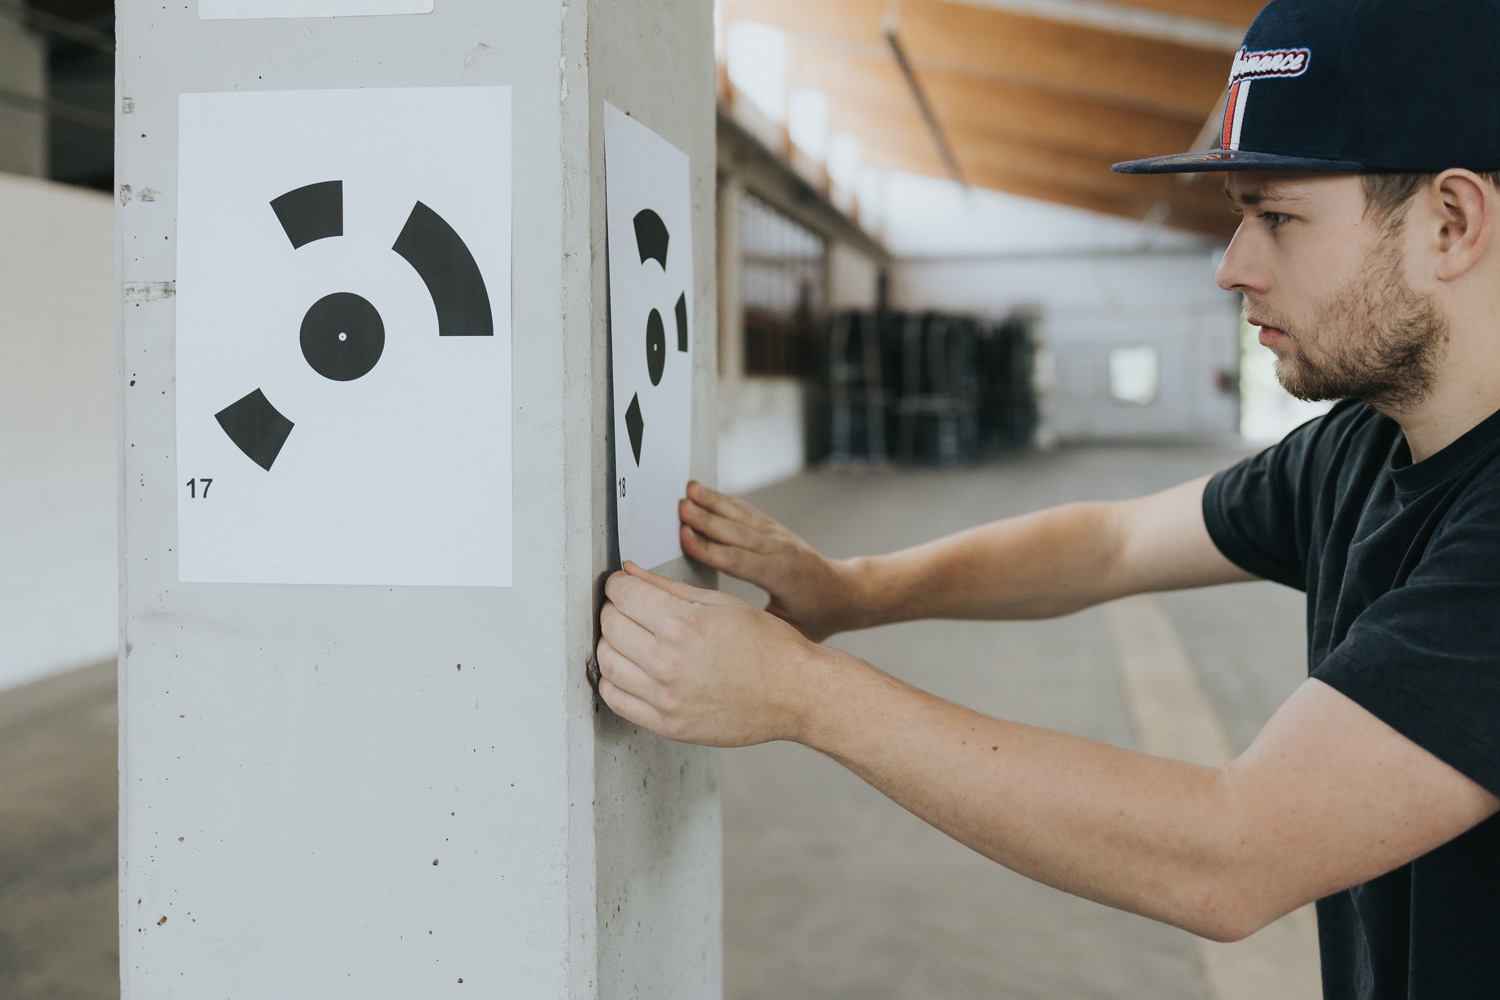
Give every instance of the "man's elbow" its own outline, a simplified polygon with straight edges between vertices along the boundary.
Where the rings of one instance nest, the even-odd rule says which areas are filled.
[[[1183,920],[1174,923],[1199,937],[1219,943],[1235,943],[1245,940],[1295,909],[1297,904],[1285,903],[1265,892],[1263,884],[1248,888],[1245,879],[1222,877],[1209,880],[1187,907]]]
[[[1268,925],[1269,921],[1261,921],[1241,915],[1214,915],[1185,928],[1197,936],[1218,943],[1235,943],[1245,940]]]

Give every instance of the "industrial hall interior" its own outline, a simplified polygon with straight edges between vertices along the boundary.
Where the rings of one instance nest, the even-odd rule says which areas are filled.
[[[1262,0],[180,0],[0,0],[0,996],[6,999],[403,997],[905,1000],[944,998],[1231,1000],[1321,997],[1316,920],[1309,906],[1229,945],[1054,890],[997,865],[908,812],[830,758],[788,741],[729,750],[682,746],[618,718],[594,687],[605,583],[624,560],[764,606],[767,594],[684,555],[677,505],[690,478],[747,502],[829,557],[873,555],[1058,504],[1138,498],[1233,466],[1328,409],[1290,396],[1216,271],[1238,226],[1218,174],[1125,176],[1114,163],[1220,145],[1232,65]],[[1257,582],[1120,600],[1059,618],[1030,621],[916,621],[836,634],[828,643],[924,690],[988,715],[1152,754],[1216,766],[1243,752],[1308,672],[1302,594]]]

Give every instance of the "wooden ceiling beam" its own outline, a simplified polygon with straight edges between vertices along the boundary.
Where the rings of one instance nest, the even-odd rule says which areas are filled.
[[[1054,147],[967,129],[949,128],[947,134],[961,167],[982,163],[1082,186],[1106,187],[1115,185],[1117,176],[1108,170],[1114,159],[1108,156],[1058,149]],[[839,131],[849,132],[859,138],[862,149],[892,146],[899,149],[931,148],[931,142],[924,143],[925,129],[922,121],[914,116],[873,115],[836,107],[831,114],[831,124]]]
[[[1182,16],[1244,28],[1248,27],[1265,4],[1265,0],[1111,0],[1115,4]]]
[[[1147,208],[1161,200],[1232,219],[1221,191],[1213,185],[1186,186],[1169,177],[1121,175],[1109,171],[1109,161],[989,139],[971,142],[958,137],[954,149],[967,181],[980,185],[978,177],[988,170],[1035,179],[1137,203]],[[861,138],[861,149],[876,159],[908,156],[911,162],[923,165],[924,174],[931,163],[928,151],[915,141],[917,134],[901,134],[889,129],[876,135]]]
[[[934,111],[946,129],[984,133],[1061,150],[1091,153],[1120,160],[1189,150],[1202,125],[1202,116],[1172,117],[950,73],[923,71],[919,77]],[[833,118],[854,118],[866,121],[877,116],[916,120],[918,112],[909,90],[893,61],[853,56],[830,48],[803,49],[792,66],[791,86],[812,88],[827,93]]]
[[[899,36],[917,69],[961,72],[1005,82],[1174,114],[1195,116],[1201,121],[1221,93],[1233,59],[1228,53],[944,0],[902,0]],[[777,25],[791,33],[880,48],[886,46],[881,30],[886,0],[725,0],[724,21],[749,20]]]
[[[1129,177],[1109,173],[1106,167],[1072,164],[1063,169],[1043,151],[1016,149],[1001,152],[995,149],[976,150],[961,146],[958,154],[966,179],[975,186],[1141,221],[1161,202],[1172,209],[1165,224],[1222,239],[1230,238],[1238,221],[1229,213],[1219,193],[1208,186],[1185,187],[1166,177]],[[947,177],[941,159],[926,147],[889,134],[883,139],[862,140],[862,159],[871,166],[935,177]]]

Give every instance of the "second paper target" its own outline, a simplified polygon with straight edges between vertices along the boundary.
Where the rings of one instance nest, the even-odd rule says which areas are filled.
[[[649,569],[680,556],[678,505],[689,476],[692,433],[693,328],[693,263],[690,161],[686,154],[628,115],[605,104],[605,142],[611,348],[619,546],[622,557]]]

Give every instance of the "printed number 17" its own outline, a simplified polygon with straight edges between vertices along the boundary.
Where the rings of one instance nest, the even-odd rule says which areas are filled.
[[[202,497],[206,498],[208,494],[209,488],[214,479],[210,478],[202,478],[200,479],[190,479],[185,485],[189,486],[190,494],[190,498],[194,499],[198,498],[197,486],[201,483],[202,487]]]

